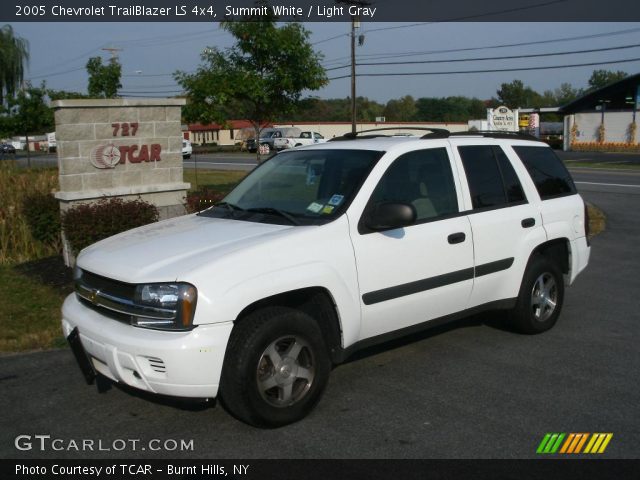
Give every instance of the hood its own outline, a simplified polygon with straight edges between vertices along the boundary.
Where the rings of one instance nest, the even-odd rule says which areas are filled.
[[[186,272],[200,265],[204,261],[210,262],[222,256],[294,229],[288,226],[188,215],[137,228],[100,241],[83,250],[78,257],[77,264],[82,268],[96,274],[129,283],[173,281],[181,279]]]

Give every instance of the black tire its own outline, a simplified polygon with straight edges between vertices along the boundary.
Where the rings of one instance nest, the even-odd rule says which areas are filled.
[[[516,305],[510,312],[509,316],[513,327],[519,332],[527,334],[536,334],[544,332],[552,328],[556,323],[562,308],[564,297],[564,280],[560,268],[546,257],[541,255],[536,255],[530,260],[524,275]]]
[[[320,328],[312,317],[300,311],[284,307],[268,307],[254,312],[239,321],[233,330],[226,351],[220,386],[220,395],[224,406],[234,416],[244,422],[259,427],[279,427],[301,420],[313,409],[320,399],[328,380],[331,364]]]

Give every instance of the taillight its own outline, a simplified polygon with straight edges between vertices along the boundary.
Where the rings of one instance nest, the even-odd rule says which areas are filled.
[[[590,225],[588,208],[586,202],[583,201],[584,205],[584,228],[587,245],[590,245],[589,237],[590,231],[589,223]]]

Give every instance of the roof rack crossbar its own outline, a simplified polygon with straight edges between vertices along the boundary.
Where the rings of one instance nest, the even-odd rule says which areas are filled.
[[[427,131],[431,133],[424,136],[436,136],[444,138],[449,136],[450,132],[446,129],[438,128],[416,127],[381,127],[383,128],[370,129],[353,132],[344,133],[341,137],[337,137],[330,140],[352,140],[366,138],[378,137],[383,135],[376,135],[358,136],[365,133],[384,131],[411,130]]]
[[[507,131],[478,130],[471,131],[470,130],[468,131],[464,131],[454,132],[449,135],[454,136],[480,136],[494,138],[511,138],[527,140],[532,140],[541,141],[540,139],[532,135],[519,132]]]

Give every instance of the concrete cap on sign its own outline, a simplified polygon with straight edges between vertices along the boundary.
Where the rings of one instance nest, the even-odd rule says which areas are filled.
[[[147,98],[145,99],[72,99],[56,100],[51,103],[51,108],[93,108],[104,107],[108,108],[125,107],[141,107],[164,106],[182,106],[186,104],[186,99],[182,98]]]

